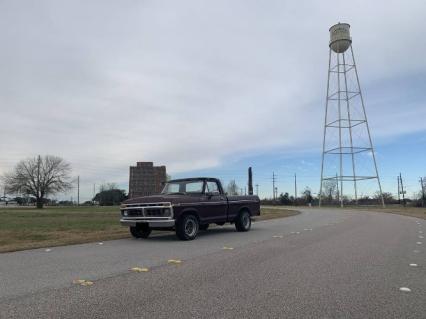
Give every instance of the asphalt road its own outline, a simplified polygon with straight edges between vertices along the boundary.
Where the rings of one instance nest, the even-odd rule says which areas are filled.
[[[202,233],[195,241],[185,242],[179,241],[171,234],[156,235],[147,240],[128,239],[62,247],[55,247],[48,251],[41,249],[12,253],[0,254],[0,318],[400,318],[426,318],[426,252],[425,247],[426,220],[390,214],[336,210],[303,209],[302,214],[287,218],[256,222],[249,233],[237,233],[232,226],[219,227]],[[82,286],[72,283],[76,279],[93,280],[93,286]],[[149,272],[136,273],[128,270],[133,267],[149,267]],[[180,259],[182,264],[168,264],[167,259]],[[410,288],[410,292],[400,291],[401,287]]]

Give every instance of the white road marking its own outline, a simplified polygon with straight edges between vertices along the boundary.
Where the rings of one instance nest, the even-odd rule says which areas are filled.
[[[421,245],[423,243],[421,242],[416,242],[416,244]]]
[[[409,266],[413,267],[417,267],[418,265],[414,263],[410,263],[412,264],[409,264]]]
[[[418,233],[423,234],[423,231],[418,231]]]
[[[400,291],[405,292],[411,292],[411,289],[410,289],[406,287],[403,287],[399,288]]]
[[[45,252],[50,252],[52,250],[48,248],[49,249],[45,249]]]
[[[103,245],[104,243],[103,242],[99,242],[98,245]]]
[[[425,237],[421,236],[418,236],[418,238],[423,239]]]

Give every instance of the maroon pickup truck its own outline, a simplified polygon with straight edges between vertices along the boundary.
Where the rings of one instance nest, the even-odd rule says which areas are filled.
[[[130,232],[134,238],[147,238],[153,230],[175,230],[177,237],[183,240],[191,240],[195,238],[199,230],[207,230],[209,224],[223,225],[227,223],[234,223],[237,231],[248,231],[251,227],[252,216],[260,216],[260,201],[258,196],[226,196],[219,180],[215,178],[199,178],[179,179],[168,181],[160,195],[140,197],[126,200],[121,207],[121,225],[130,227]]]

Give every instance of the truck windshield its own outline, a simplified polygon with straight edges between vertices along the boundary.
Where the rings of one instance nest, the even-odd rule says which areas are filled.
[[[167,183],[166,184],[162,192],[162,194],[180,194],[195,193],[199,194],[203,192],[204,181],[171,181]]]

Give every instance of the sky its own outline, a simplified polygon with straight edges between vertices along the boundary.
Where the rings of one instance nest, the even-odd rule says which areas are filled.
[[[299,192],[309,185],[315,194],[319,188],[321,153],[327,79],[329,27],[338,22],[350,23],[354,51],[384,191],[396,193],[396,174],[402,173],[409,195],[420,190],[419,177],[426,175],[426,58],[425,23],[426,1],[221,1],[184,0],[180,1],[70,1],[52,0],[22,1],[0,0],[0,174],[10,171],[19,160],[38,155],[50,154],[60,156],[72,164],[74,177],[81,176],[81,201],[91,199],[94,186],[113,181],[127,190],[129,167],[139,161],[152,161],[158,165],[165,165],[171,177],[206,175],[221,178],[225,183],[234,178],[242,188],[246,183],[248,166],[252,166],[261,197],[272,196],[272,172],[276,173],[278,192],[294,192],[293,180],[296,173]],[[76,197],[76,189],[57,198]],[[370,193],[376,185],[369,185],[360,191]]]

